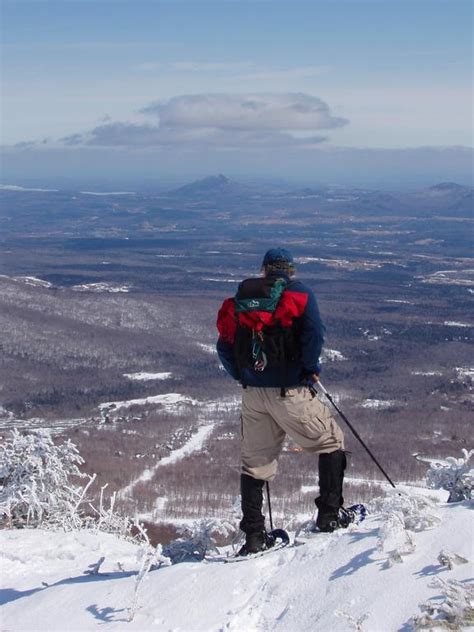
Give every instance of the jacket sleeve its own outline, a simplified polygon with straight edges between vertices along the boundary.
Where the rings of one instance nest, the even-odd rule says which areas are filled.
[[[217,319],[217,327],[219,336],[216,347],[219,358],[226,371],[235,379],[239,380],[238,372],[238,368],[235,360],[233,347],[235,338],[236,328],[234,305],[234,301],[230,298],[225,300],[219,311]]]
[[[236,380],[239,379],[237,366],[235,361],[233,349],[233,345],[219,337],[216,347],[219,358],[222,364],[229,375]]]
[[[322,322],[317,302],[315,297],[311,290],[307,290],[308,298],[307,303],[302,318],[302,323],[301,342],[303,370],[305,374],[319,373],[320,369],[319,360],[324,341],[325,326]]]

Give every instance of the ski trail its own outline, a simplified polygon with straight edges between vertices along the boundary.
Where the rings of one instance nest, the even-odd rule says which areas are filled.
[[[200,426],[195,434],[194,433],[185,444],[157,462],[156,465],[143,471],[141,475],[135,479],[128,485],[119,492],[118,496],[122,498],[128,497],[131,498],[133,490],[137,484],[151,480],[159,468],[163,466],[176,463],[186,457],[190,454],[201,449],[204,443],[211,433],[214,427],[213,423]]]

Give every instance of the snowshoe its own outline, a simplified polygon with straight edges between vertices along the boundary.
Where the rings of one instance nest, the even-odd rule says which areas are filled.
[[[351,506],[347,508],[342,507],[339,511],[338,524],[339,522],[339,528],[346,528],[352,523],[357,524],[363,521],[366,517],[367,511],[364,505],[359,503]]]
[[[289,542],[289,537],[285,530],[280,529],[276,529],[270,532],[263,531],[254,533],[247,534],[245,544],[240,549],[236,555],[236,557],[245,557],[266,551],[274,547],[278,542],[284,546],[286,546]]]
[[[218,555],[206,556],[205,561],[209,563],[210,562],[234,563],[246,561],[266,555],[285,547],[290,543],[290,539],[288,533],[281,529],[276,529],[270,532],[259,532],[259,535],[265,534],[263,538],[259,539],[261,544],[262,540],[266,543],[266,548],[261,548],[255,552],[251,552],[246,548],[247,542],[243,545],[236,555]],[[249,542],[249,544],[253,544],[253,542]]]
[[[310,536],[321,533],[331,533],[338,529],[346,528],[351,524],[358,524],[364,520],[367,512],[365,506],[361,504],[356,504],[346,508],[341,507],[336,515],[328,515],[326,520],[323,519],[315,521],[314,519],[308,521],[301,526],[296,533],[294,537],[303,536]]]

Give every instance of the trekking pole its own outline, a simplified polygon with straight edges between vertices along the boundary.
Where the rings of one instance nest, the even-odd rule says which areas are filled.
[[[268,506],[269,514],[270,527],[270,531],[273,531],[273,526],[272,511],[271,507],[270,492],[269,483],[270,482],[266,481],[266,489]]]
[[[359,434],[344,414],[336,404],[331,396],[320,381],[317,382],[323,393],[333,406],[348,426],[356,438],[361,444],[387,480],[394,489],[396,486],[380,464],[376,458],[368,447],[362,439]],[[317,393],[316,389],[312,386],[309,386],[310,390],[314,397]]]

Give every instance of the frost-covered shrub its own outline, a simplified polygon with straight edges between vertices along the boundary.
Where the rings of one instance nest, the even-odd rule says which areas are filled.
[[[428,498],[421,495],[411,494],[395,490],[390,490],[385,497],[374,499],[370,505],[373,511],[381,513],[383,519],[394,513],[398,515],[404,528],[416,532],[428,529],[438,525],[441,520],[436,505]]]
[[[91,529],[102,532],[120,535],[132,539],[136,539],[132,532],[136,531],[133,524],[127,517],[117,513],[115,510],[115,504],[117,495],[115,491],[109,498],[107,507],[104,497],[104,492],[108,485],[102,486],[100,493],[99,504],[98,508],[85,498],[88,485],[95,480],[95,475],[89,478],[89,483],[82,491],[83,498],[80,503],[77,517],[81,522],[81,527]]]
[[[433,629],[462,630],[474,625],[474,583],[465,583],[454,580],[444,580],[436,577],[430,585],[434,588],[440,589],[442,600],[437,599],[437,602],[427,602],[420,605],[420,609],[425,613],[411,618],[411,623],[416,630]]]
[[[163,553],[162,547],[161,543],[154,547],[151,545],[147,534],[141,524],[135,524],[142,542],[137,553],[137,558],[140,564],[139,570],[135,579],[135,584],[133,601],[129,611],[129,621],[133,621],[138,605],[138,599],[140,590],[144,580],[150,571],[164,566],[168,566],[172,563],[169,557]]]
[[[427,487],[434,489],[443,489],[449,492],[448,503],[457,502],[471,499],[474,486],[474,470],[469,463],[474,453],[474,450],[469,451],[462,449],[463,457],[457,459],[453,457],[449,457],[443,462],[432,462],[430,468],[427,473]]]
[[[44,430],[38,430],[22,435],[15,429],[10,437],[0,447],[0,524],[5,524],[11,527],[38,526],[46,520],[62,522],[65,517],[73,515],[82,496],[82,487],[71,482],[71,478],[84,476],[77,467],[84,462],[74,444],[69,440],[57,445],[53,443],[50,433]]]
[[[388,555],[387,564],[389,567],[396,563],[404,562],[402,556],[414,552],[416,546],[413,538],[409,531],[405,528],[403,518],[398,512],[393,512],[385,515],[381,526],[379,530],[379,535],[377,545],[379,549]]]
[[[92,504],[87,497],[88,490],[96,477],[83,474],[78,468],[84,462],[75,445],[69,440],[55,445],[48,430],[36,430],[26,434],[21,434],[15,429],[9,438],[0,447],[0,524],[11,528],[34,527],[72,529],[86,528],[132,538],[132,525],[131,521],[115,512],[115,493],[105,502],[104,493],[107,485],[102,487],[98,507]],[[85,485],[78,484],[73,478],[87,478]]]
[[[384,497],[376,499],[372,502],[371,507],[374,512],[381,513],[381,526],[379,530],[378,549],[388,554],[387,562],[390,567],[394,563],[404,561],[402,556],[413,552],[415,548],[415,542],[411,533],[431,528],[439,524],[441,520],[434,503],[427,498],[392,490]]]
[[[201,561],[209,551],[217,551],[216,542],[216,536],[221,536],[226,537],[234,531],[234,527],[229,522],[220,520],[213,518],[208,518],[193,523],[192,527],[184,527],[182,530],[183,536],[171,542],[163,548],[164,555],[170,558],[173,564],[188,561]]]
[[[456,565],[467,564],[468,560],[460,555],[456,553],[449,551],[445,549],[442,549],[439,554],[437,559],[440,564],[445,567],[449,570],[452,570]]]

